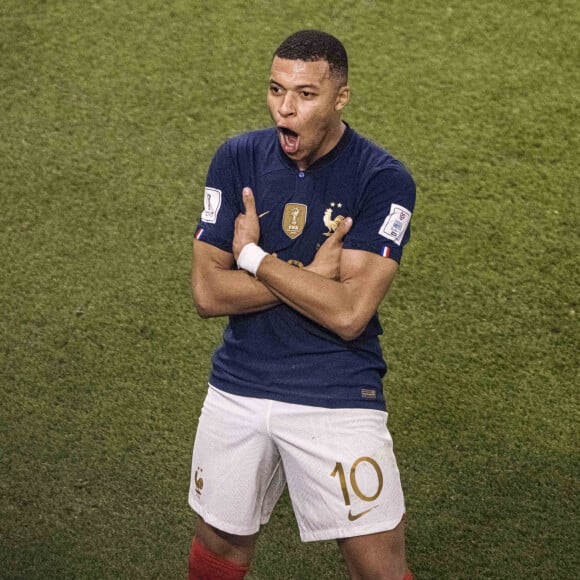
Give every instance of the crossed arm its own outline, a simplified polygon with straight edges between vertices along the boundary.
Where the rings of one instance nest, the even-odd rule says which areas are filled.
[[[261,262],[255,277],[242,270],[232,269],[243,247],[249,243],[259,243],[259,224],[252,191],[245,187],[243,195],[245,210],[236,220],[232,254],[197,240],[194,244],[194,255],[192,273],[192,291],[198,313],[203,317],[243,314],[264,310],[282,302],[346,340],[353,340],[362,333],[388,290],[397,270],[397,262],[365,251],[342,249],[342,242],[352,223],[350,219],[344,220],[336,231],[320,248],[311,264],[304,268],[297,268],[269,254]]]

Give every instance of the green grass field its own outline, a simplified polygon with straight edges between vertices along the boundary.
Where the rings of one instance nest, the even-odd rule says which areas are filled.
[[[580,101],[580,13],[574,0],[384,1],[255,2],[64,0],[4,0],[0,14],[0,577],[14,579],[184,579],[194,519],[187,505],[190,454],[212,352],[220,339],[224,320],[202,321],[195,316],[189,292],[191,238],[201,207],[205,173],[216,146],[231,135],[270,124],[264,100],[271,53],[290,31],[318,27],[341,37],[350,52],[353,99],[344,117],[354,128],[386,147],[409,166],[419,186],[413,234],[397,279],[381,310],[384,349],[391,368],[385,383],[394,438],[407,499],[409,560],[416,579],[574,579],[580,576],[578,407],[580,254],[579,137]],[[261,537],[252,580],[346,578],[335,543],[301,544],[286,495]]]

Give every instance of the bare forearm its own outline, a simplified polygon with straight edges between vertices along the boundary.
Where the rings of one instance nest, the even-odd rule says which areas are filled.
[[[259,278],[269,290],[283,302],[310,319],[329,329],[347,340],[353,339],[361,333],[372,314],[357,312],[357,301],[348,281],[337,281],[326,278],[305,269],[298,269],[272,256],[267,256],[260,265],[259,272]]]
[[[213,272],[211,283],[206,279],[193,284],[193,294],[198,314],[204,318],[245,314],[262,311],[280,303],[279,299],[263,284],[245,271],[239,270],[225,270],[221,272]]]
[[[204,242],[196,241],[194,247],[192,269],[192,293],[198,314],[204,318],[252,313],[269,308],[279,303],[278,299],[259,281],[244,271],[234,269],[234,260],[231,253],[224,251]]]

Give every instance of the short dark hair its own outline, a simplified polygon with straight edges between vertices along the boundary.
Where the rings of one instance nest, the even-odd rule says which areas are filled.
[[[346,83],[348,78],[348,59],[346,50],[342,42],[330,34],[317,30],[301,30],[288,37],[278,48],[274,53],[274,57],[292,60],[302,60],[308,62],[323,60],[327,61],[329,65],[330,76]]]

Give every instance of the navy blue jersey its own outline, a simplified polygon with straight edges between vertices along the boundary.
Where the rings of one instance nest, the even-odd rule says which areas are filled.
[[[385,151],[347,127],[337,146],[305,171],[300,171],[281,149],[276,128],[255,131],[230,139],[219,148],[210,165],[206,183],[204,207],[195,238],[231,253],[235,218],[243,211],[242,190],[247,186],[252,188],[260,223],[260,247],[298,267],[310,264],[317,250],[334,231],[342,218],[351,216],[354,224],[344,240],[343,248],[368,251],[399,261],[410,234],[409,224],[415,201],[415,184],[405,167]],[[235,394],[331,408],[354,407],[385,409],[382,381],[386,368],[378,338],[382,331],[377,314],[373,316],[364,332],[355,341],[346,341],[283,304],[258,313],[231,317],[224,333],[223,343],[214,354],[210,383],[220,389]]]

